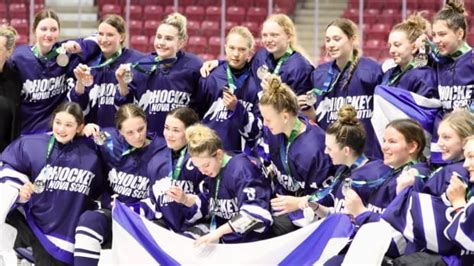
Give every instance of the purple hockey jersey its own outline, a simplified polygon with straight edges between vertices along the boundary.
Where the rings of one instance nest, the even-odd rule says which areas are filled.
[[[135,69],[133,72],[133,81],[129,84],[130,94],[123,98],[117,90],[116,96],[116,104],[120,105],[126,102],[136,101],[140,107],[144,110],[147,116],[148,126],[148,131],[156,133],[159,137],[163,136],[164,121],[168,112],[176,108],[189,106],[199,110],[199,100],[195,96],[197,91],[200,75],[199,70],[203,62],[196,56],[190,53],[179,51],[175,62],[167,66],[160,66],[150,73],[145,72],[151,70],[151,66],[143,66],[144,73]],[[139,62],[153,62],[157,56],[155,52],[143,57]]]
[[[235,111],[230,111],[225,107],[222,96],[222,88],[228,85],[226,72],[227,64],[221,64],[206,78],[200,80],[197,98],[202,105],[208,108],[203,112],[204,116],[202,122],[204,124],[215,130],[224,142],[224,150],[238,153],[244,151],[247,141],[253,141],[259,137],[263,126],[258,105],[258,95],[260,88],[249,68],[237,77],[233,77],[237,87],[234,93],[238,99],[238,102]]]
[[[367,135],[365,149],[365,154],[370,157],[382,158],[382,154],[371,121],[373,109],[373,97],[375,86],[381,83],[382,79],[382,71],[380,65],[374,61],[362,56],[353,74],[349,83],[345,88],[341,88],[346,82],[348,78],[348,72],[346,67],[342,73],[341,72],[334,61],[323,64],[317,67],[314,71],[312,77],[313,87],[319,89],[323,89],[325,83],[332,84],[333,89],[329,90],[330,86],[328,84],[328,92],[322,95],[317,97],[316,112],[317,124],[326,131],[330,124],[336,121],[338,117],[338,112],[343,105],[350,104],[354,107],[357,113],[357,117],[364,126]],[[331,68],[333,79],[330,78],[330,70]]]
[[[28,181],[33,183],[43,169],[47,169],[45,165],[50,166],[46,179],[45,190],[41,193],[35,193],[24,206],[28,223],[30,227],[48,253],[57,259],[67,263],[72,263],[75,229],[80,216],[84,211],[93,209],[97,206],[94,201],[101,195],[106,187],[106,182],[102,166],[102,160],[100,160],[94,145],[89,139],[79,137],[67,144],[55,143],[48,159],[46,155],[51,138],[49,134],[26,136],[22,137],[8,146],[1,156],[2,166],[0,170],[0,182],[19,188]]]
[[[91,69],[91,74],[93,75],[94,81],[93,85],[85,88],[84,94],[78,95],[73,87],[68,94],[69,100],[79,103],[85,114],[86,122],[97,124],[102,127],[114,127],[114,119],[118,106],[115,105],[114,98],[117,91],[118,83],[115,77],[115,72],[121,64],[132,63],[143,57],[143,54],[137,51],[125,48],[122,48],[122,53],[117,59],[110,64],[99,68]],[[87,65],[92,66],[96,66],[106,60],[101,53],[96,56],[87,62]],[[83,51],[97,50],[91,47],[87,48],[81,45]],[[82,42],[85,43],[92,43],[87,46],[96,45],[95,42]]]

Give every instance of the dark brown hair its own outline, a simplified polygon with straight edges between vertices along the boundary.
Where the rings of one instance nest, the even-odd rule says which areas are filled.
[[[446,22],[448,28],[454,31],[460,28],[463,29],[463,38],[465,41],[467,34],[467,23],[465,11],[463,2],[459,0],[448,0],[443,8],[434,16],[433,21],[441,20]]]
[[[51,119],[51,126],[57,114],[61,112],[65,112],[73,116],[79,126],[83,124],[84,124],[84,116],[81,108],[80,105],[74,102],[63,102],[65,103],[61,103],[58,107],[56,107],[52,114]]]
[[[115,115],[115,124],[117,129],[120,130],[123,122],[127,119],[132,118],[138,117],[142,118],[145,122],[146,123],[147,122],[145,113],[144,112],[141,108],[134,104],[127,104],[120,106]]]
[[[398,119],[392,121],[388,124],[387,124],[386,128],[392,127],[397,131],[404,136],[406,143],[416,143],[417,145],[416,155],[416,159],[422,161],[427,161],[423,154],[424,149],[426,145],[426,141],[424,133],[424,130],[421,125],[417,122],[411,119]]]
[[[44,9],[40,11],[35,15],[33,23],[33,32],[35,31],[38,25],[43,19],[50,18],[55,20],[58,24],[58,28],[60,28],[60,22],[59,18],[57,14],[54,10],[50,9]]]
[[[185,125],[185,129],[192,125],[200,121],[198,116],[196,112],[192,109],[188,107],[178,107],[167,113],[169,114],[166,115],[174,117],[180,120]]]
[[[338,119],[328,127],[325,134],[334,135],[338,144],[342,148],[346,146],[352,149],[357,155],[361,155],[364,149],[366,137],[366,133],[364,128],[360,121],[357,118],[357,113],[355,109],[352,105],[344,105],[339,111],[338,115]]]

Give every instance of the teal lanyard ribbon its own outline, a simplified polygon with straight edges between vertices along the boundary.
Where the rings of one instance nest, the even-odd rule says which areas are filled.
[[[169,65],[174,63],[177,61],[177,57],[174,57],[166,59],[162,59],[161,60],[159,56],[156,56],[153,61],[135,62],[131,64],[131,68],[143,73],[150,75],[161,65]],[[143,69],[145,68],[141,67],[146,65],[150,65],[152,66],[149,70]]]
[[[169,175],[171,176],[172,180],[178,180],[179,177],[184,163],[184,159],[186,154],[187,148],[185,147],[183,148],[182,148],[180,152],[180,156],[176,164],[176,166],[177,167],[173,168],[172,163],[172,156],[170,156],[170,173]],[[169,152],[172,153],[172,151]]]
[[[49,140],[47,148],[46,159],[46,165],[48,162],[50,157],[55,144],[55,139],[54,135],[52,135]]]
[[[227,64],[226,68],[226,72],[227,82],[229,87],[232,91],[234,93],[237,89],[242,87],[245,81],[248,77],[249,76],[249,72],[248,69],[243,72],[237,79],[234,79],[234,75],[233,75],[229,65]]]
[[[221,166],[220,170],[216,178],[216,184],[215,191],[213,199],[214,203],[214,207],[212,211],[212,215],[210,225],[210,231],[212,232],[216,230],[217,228],[217,223],[216,219],[215,210],[216,209],[218,205],[217,203],[219,191],[220,190],[221,174],[222,169],[225,168],[228,163],[232,157],[224,153],[224,157]]]
[[[430,47],[430,53],[434,60],[439,63],[445,63],[446,61],[446,56],[439,55],[439,51],[438,47],[431,41],[427,40],[424,43]],[[471,49],[471,48],[465,41],[460,48],[456,51],[448,56],[451,57],[449,58],[456,59],[462,55]]]
[[[414,62],[412,60],[402,71],[401,67],[400,70],[395,72],[395,71],[382,82],[382,84],[386,85],[391,86],[401,79],[400,78],[405,74],[405,73],[414,68],[415,68]]]
[[[383,183],[391,177],[401,172],[406,167],[408,167],[416,163],[416,161],[411,161],[396,169],[392,169],[386,174],[381,177],[374,180],[352,180],[352,183],[351,183],[353,187],[358,187],[358,188],[366,186],[370,188],[380,187]],[[423,177],[419,175],[418,175],[415,177]]]
[[[288,155],[289,149],[292,144],[297,137],[303,123],[296,116],[296,119],[287,142],[286,147],[284,147],[284,142],[280,147],[280,156],[284,166],[286,172],[290,177],[291,175],[290,169],[289,165],[288,160]]]
[[[276,66],[273,72],[271,73],[278,75],[280,70],[282,66],[288,59],[293,53],[294,52],[292,48],[290,47],[288,47],[286,51],[283,55],[278,61]]]
[[[92,69],[96,69],[101,68],[108,65],[112,64],[122,53],[122,49],[121,49],[119,50],[113,54],[112,55],[109,59],[106,60],[102,63],[100,63],[102,56],[100,56],[98,60],[97,65],[89,67]]]
[[[336,77],[335,79],[334,76],[335,74],[332,64],[329,68],[327,73],[325,83],[324,81],[323,86],[321,89],[317,88],[314,88],[310,91],[312,91],[314,95],[319,96],[325,95],[333,90],[336,84],[338,84],[340,80],[344,75],[347,70],[355,59],[355,57],[354,57],[349,61],[348,61],[344,68],[340,71]],[[347,82],[346,84],[346,85],[350,82]]]
[[[58,50],[62,48],[54,48],[49,52],[45,56],[41,55],[41,53],[36,45],[33,45],[31,49],[33,54],[34,54],[36,58],[42,59],[43,58],[47,60],[49,60],[53,58],[57,57],[58,54],[59,56],[59,52]]]
[[[340,177],[344,177],[351,173],[352,171],[353,170],[361,166],[363,162],[367,160],[367,157],[363,154],[361,154],[352,165],[338,175],[336,177],[332,184],[330,186],[318,190],[309,197],[308,202],[316,202],[324,198],[331,193],[336,186],[340,182],[342,178]]]

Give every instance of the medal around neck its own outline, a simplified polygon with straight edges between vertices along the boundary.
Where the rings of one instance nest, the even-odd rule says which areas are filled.
[[[344,197],[347,196],[348,191],[351,189],[352,183],[352,179],[350,178],[345,178],[343,182],[342,189],[342,193]]]
[[[269,75],[269,69],[267,65],[261,65],[257,70],[257,75],[259,79],[263,80],[268,73]]]
[[[131,66],[131,64],[127,64],[124,74],[123,78],[124,82],[128,84],[132,82],[133,80],[133,76]]]
[[[47,165],[41,170],[41,172],[40,173],[35,180],[33,186],[34,184],[34,192],[38,194],[43,192],[45,190],[46,182],[49,177],[51,174],[51,166]]]
[[[304,219],[308,222],[312,222],[314,220],[315,214],[314,210],[310,207],[308,206],[303,209],[303,215]]]
[[[315,105],[317,100],[316,96],[313,92],[312,90],[306,93],[306,105],[310,106],[310,107]]]
[[[69,62],[69,58],[66,53],[66,50],[62,47],[61,47],[57,49],[58,54],[56,58],[56,61],[59,66],[63,67],[67,66]]]
[[[92,86],[94,81],[93,76],[92,76],[90,68],[88,68],[88,69],[84,74],[83,78],[82,79],[82,84],[87,87]]]
[[[416,68],[421,67],[423,67],[427,65],[428,63],[428,56],[426,53],[426,49],[423,45],[422,47],[420,47],[418,54],[415,56],[414,61],[414,65]]]
[[[100,146],[104,145],[107,139],[107,134],[105,132],[101,131],[98,134],[93,137],[94,142],[98,145]]]

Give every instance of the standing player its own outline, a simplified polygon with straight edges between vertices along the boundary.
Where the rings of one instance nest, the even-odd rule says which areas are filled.
[[[103,193],[106,184],[101,161],[92,142],[87,139],[75,136],[83,129],[83,116],[80,106],[74,103],[63,103],[55,109],[52,115],[52,135],[45,134],[25,136],[17,140],[8,146],[2,154],[1,159],[3,165],[0,169],[0,186],[6,186],[16,189],[19,196],[16,203],[24,210],[13,210],[7,218],[8,223],[17,228],[18,232],[18,238],[22,244],[32,247],[36,265],[64,265],[73,263],[74,239],[75,229],[81,214],[96,207],[94,200]]]
[[[358,48],[357,26],[352,21],[342,18],[338,18],[330,23],[326,29],[326,48],[333,61],[321,65],[316,68],[313,73],[313,91],[317,96],[316,111],[312,108],[308,109],[305,113],[322,128],[326,130],[330,124],[336,120],[338,111],[344,104],[352,104],[356,110],[358,118],[364,126],[366,131],[367,136],[365,150],[365,154],[370,157],[382,158],[382,154],[373,128],[371,122],[373,107],[373,97],[375,86],[381,83],[382,71],[380,66],[374,61],[368,58],[362,56]],[[306,106],[306,96],[300,96],[299,99],[300,106]]]
[[[58,16],[53,10],[45,9],[36,14],[33,23],[33,30],[36,42],[33,46],[25,45],[18,46],[12,55],[11,62],[20,75],[21,81],[23,85],[20,108],[21,120],[21,134],[41,133],[49,130],[50,115],[57,106],[65,100],[67,92],[74,86],[72,71],[81,59],[76,55],[67,56],[64,49],[61,49],[61,44],[57,42],[59,37],[60,24]],[[65,48],[71,52],[77,52],[71,48],[76,45],[71,44]]]
[[[76,229],[74,253],[74,265],[97,265],[100,257],[101,245],[107,246],[111,241],[112,222],[109,203],[107,196],[112,195],[117,195],[117,199],[137,212],[140,210],[140,201],[147,198],[151,179],[155,176],[155,172],[148,170],[151,166],[150,162],[164,146],[162,139],[147,133],[146,117],[142,109],[132,104],[125,104],[120,107],[115,115],[116,128],[101,128],[94,124],[88,124],[85,128],[83,133],[87,136],[93,135],[100,149],[101,155],[107,166],[108,178],[107,194],[103,195],[102,208],[98,210],[90,210],[83,213],[80,218]]]
[[[421,95],[427,98],[437,97],[436,84],[436,74],[432,67],[427,65],[428,61],[426,51],[420,52],[416,45],[416,41],[420,36],[428,31],[429,22],[418,13],[409,17],[404,21],[394,26],[390,32],[388,41],[390,53],[396,65],[396,66],[384,73],[382,85],[398,87]]]
[[[178,233],[182,233],[201,217],[195,217],[189,209],[174,200],[177,193],[198,194],[200,186],[205,177],[191,162],[185,134],[186,129],[199,121],[198,115],[190,107],[179,107],[169,112],[166,118],[163,133],[167,147],[161,150],[157,155],[153,157],[149,163],[149,172],[153,174],[149,192],[149,198],[144,202],[149,204],[142,206],[145,212],[153,215],[146,215],[148,219],[152,220],[156,223],[173,231]]]
[[[216,131],[221,139],[226,139],[223,143],[225,151],[230,151],[238,153],[244,151],[247,141],[255,140],[260,134],[262,127],[258,105],[258,93],[260,90],[259,85],[252,73],[249,62],[254,45],[254,40],[252,35],[246,27],[238,26],[231,29],[227,35],[225,48],[226,52],[226,62],[217,67],[207,78],[201,79],[198,94],[198,98],[200,102],[205,102],[204,107],[210,107],[205,112],[202,122]]]
[[[15,40],[17,33],[15,29],[9,26],[0,26],[0,129],[0,154],[4,148],[18,136],[20,123],[19,114],[19,110],[21,86],[21,81],[17,71],[12,68],[7,62],[8,58],[12,55],[15,44]]]
[[[266,78],[268,73],[277,75],[298,95],[302,95],[312,88],[311,78],[311,74],[314,68],[310,62],[303,49],[297,43],[297,39],[296,30],[293,22],[287,15],[281,14],[273,14],[267,18],[262,27],[262,41],[264,48],[260,49],[252,58],[251,65],[252,73],[259,83],[261,83],[262,88],[265,87]],[[210,71],[216,67],[219,62],[215,60],[205,63],[201,71],[202,76],[207,76]]]
[[[266,164],[274,171],[273,175],[275,188],[273,192],[275,197],[271,201],[271,206],[275,216],[272,231],[272,235],[281,235],[296,229],[295,222],[303,217],[298,210],[299,202],[303,200],[317,189],[328,185],[333,167],[328,156],[324,152],[324,131],[320,128],[311,124],[303,117],[298,116],[299,109],[295,93],[275,75],[271,75],[265,85],[264,92],[260,100],[259,107],[265,124],[263,144],[264,154],[262,154]]]
[[[117,69],[116,74],[117,80],[119,84],[118,104],[135,99],[146,114],[150,132],[155,132],[161,137],[165,119],[168,112],[178,107],[192,106],[198,109],[199,100],[195,98],[199,81],[199,69],[203,63],[193,54],[181,51],[185,45],[187,40],[187,21],[185,17],[178,13],[173,13],[163,20],[157,30],[154,46],[156,51],[145,56],[140,62],[133,67],[133,81],[128,84],[124,81],[124,76],[128,70],[129,66],[123,65]]]
[[[86,118],[86,122],[98,124],[101,127],[113,127],[115,114],[117,110],[114,102],[114,98],[116,94],[117,83],[115,72],[121,64],[136,61],[143,56],[141,53],[124,47],[124,42],[126,38],[126,24],[122,17],[115,15],[108,15],[100,21],[98,28],[97,42],[87,41],[81,42],[81,51],[86,57],[90,54],[96,55],[85,65],[81,64],[74,69],[74,73],[77,80],[75,87],[69,93],[69,99],[79,103],[85,112]],[[97,48],[100,48],[100,52],[96,52]]]
[[[196,246],[217,242],[226,243],[237,243],[253,241],[264,239],[272,222],[272,218],[269,211],[270,185],[265,177],[261,168],[244,154],[231,156],[224,151],[222,142],[214,130],[201,125],[196,125],[186,129],[186,137],[192,162],[204,175],[208,176],[208,190],[203,191],[199,196],[184,193],[180,190],[172,194],[174,200],[181,203],[190,208],[197,209],[196,215],[208,215],[210,219],[210,232],[199,238],[195,241]]]

